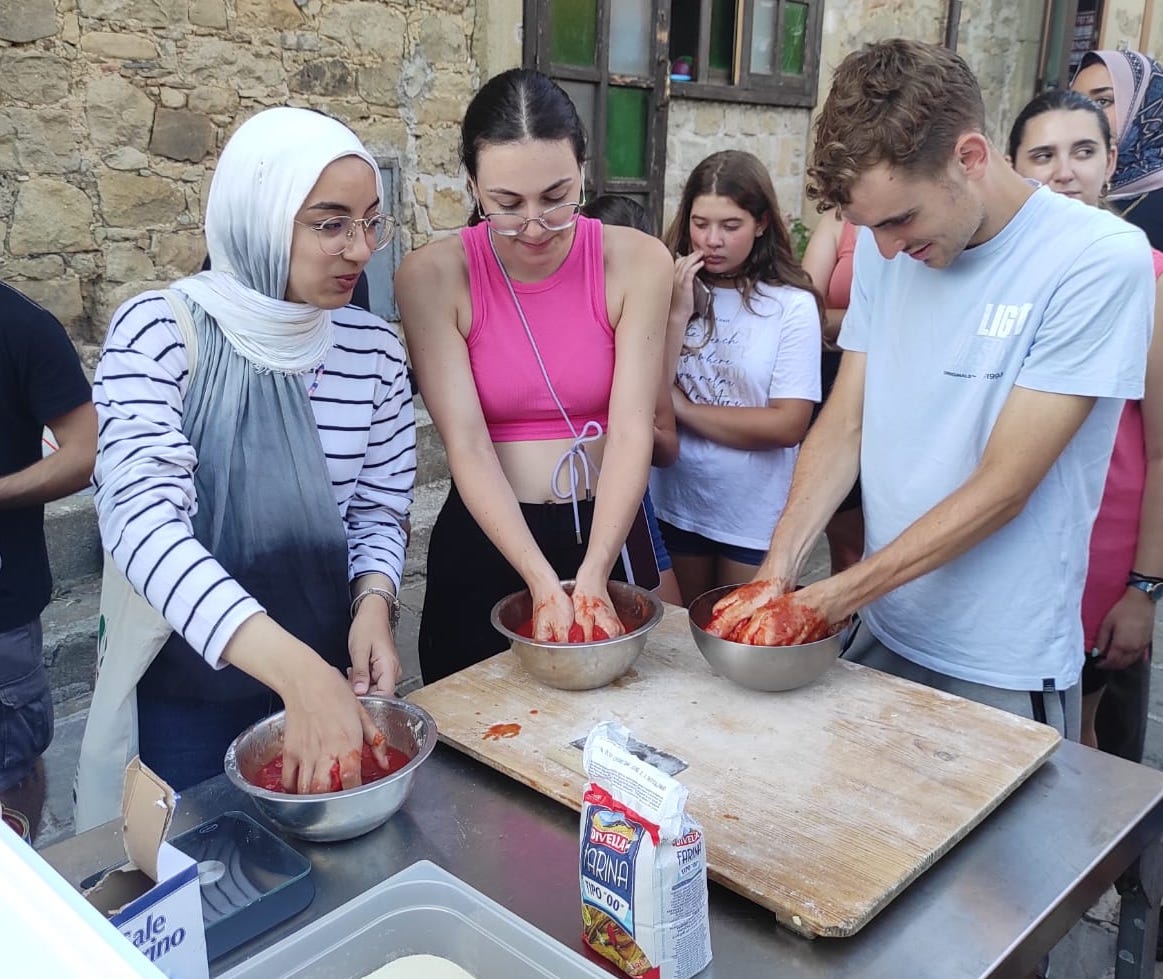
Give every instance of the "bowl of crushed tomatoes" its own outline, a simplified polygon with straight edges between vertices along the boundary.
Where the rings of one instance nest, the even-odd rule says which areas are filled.
[[[607,588],[614,610],[626,631],[623,635],[612,638],[596,638],[588,642],[579,634],[566,643],[543,642],[532,639],[532,599],[528,590],[514,593],[499,601],[492,609],[491,620],[494,627],[509,640],[512,649],[528,673],[547,686],[567,690],[586,690],[602,687],[623,676],[640,654],[649,634],[662,618],[663,608],[661,600],[647,589],[619,581],[608,581]],[[563,589],[571,595],[574,581],[562,581]]]
[[[361,785],[345,790],[339,785],[338,764],[333,771],[333,791],[301,795],[282,791],[281,773],[285,712],[278,712],[252,725],[231,743],[225,757],[225,771],[231,783],[252,798],[257,809],[281,831],[306,840],[328,842],[355,838],[381,825],[401,807],[407,797],[416,770],[432,752],[437,738],[435,721],[425,710],[404,700],[365,694],[359,698],[385,739],[390,768],[384,771],[366,744],[361,759]]]
[[[760,645],[753,642],[733,641],[706,630],[712,620],[714,605],[741,585],[726,585],[705,592],[691,602],[688,611],[690,629],[698,649],[715,672],[746,688],[766,692],[790,690],[807,685],[820,677],[829,669],[855,636],[856,624],[846,623],[834,629],[826,629],[828,634],[818,640],[788,645]]]

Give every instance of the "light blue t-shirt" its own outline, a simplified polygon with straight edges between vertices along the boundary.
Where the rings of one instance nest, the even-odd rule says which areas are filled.
[[[1013,387],[1098,398],[1095,407],[1016,518],[960,557],[871,603],[861,613],[874,636],[905,658],[954,677],[1008,689],[1068,688],[1080,678],[1083,642],[1080,611],[1090,532],[1099,504],[1123,399],[1141,399],[1154,304],[1154,277],[1149,246],[1141,231],[1111,214],[1039,188],[995,238],[963,252],[947,269],[931,269],[903,254],[884,261],[870,232],[861,231],[855,253],[852,297],[840,337],[841,347],[867,354],[860,470],[866,523],[866,554],[879,550],[966,481],[979,462],[995,422]]]

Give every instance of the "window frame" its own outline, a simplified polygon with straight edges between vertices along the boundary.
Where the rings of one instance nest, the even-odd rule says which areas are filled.
[[[550,58],[550,0],[524,0],[523,62],[558,81],[578,83],[595,86],[594,132],[589,132],[589,157],[586,168],[587,196],[605,193],[630,194],[647,198],[645,206],[656,226],[660,228],[664,199],[663,182],[657,177],[665,171],[667,127],[667,80],[669,76],[669,66],[664,45],[669,22],[669,0],[651,0],[653,48],[649,57],[649,72],[641,75],[630,75],[611,72],[605,68],[609,55],[609,32],[613,0],[596,0],[598,16],[594,66],[581,66],[555,63]],[[647,121],[646,172],[643,178],[618,178],[608,176],[606,157],[607,94],[610,88],[634,88],[647,93],[650,115]]]
[[[807,6],[804,49],[804,70],[802,75],[753,73],[750,69],[751,47],[756,0],[734,0],[736,13],[735,62],[733,79],[725,81],[706,80],[678,81],[668,80],[671,97],[793,107],[810,107],[815,106],[818,82],[820,45],[822,40],[822,0],[794,0]],[[712,0],[700,0],[699,37],[696,65],[709,65]],[[785,8],[788,0],[775,0],[777,7],[776,38],[782,38]]]

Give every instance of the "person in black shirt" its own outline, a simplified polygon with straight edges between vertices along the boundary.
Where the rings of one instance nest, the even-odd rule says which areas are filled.
[[[0,283],[0,804],[26,814],[35,836],[46,795],[42,755],[53,735],[52,697],[42,657],[40,614],[50,600],[51,578],[43,527],[43,504],[83,489],[92,474],[96,444],[96,416],[88,384],[75,351],[61,324],[47,311],[5,283]],[[47,425],[59,446],[51,455],[42,455],[42,433]]]

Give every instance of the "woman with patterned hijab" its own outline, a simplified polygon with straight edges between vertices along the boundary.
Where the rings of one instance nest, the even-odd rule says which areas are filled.
[[[401,342],[383,319],[349,305],[360,272],[393,231],[376,162],[347,126],[306,109],[273,108],[249,118],[227,142],[215,171],[206,208],[206,238],[213,269],[178,281],[167,291],[147,291],[126,302],[113,316],[93,388],[100,424],[95,500],[107,559],[102,601],[108,635],[78,775],[78,824],[109,818],[108,799],[89,805],[103,765],[116,767],[139,746],[141,758],[179,790],[221,772],[226,747],[246,726],[285,705],[284,784],[290,791],[327,791],[336,764],[344,788],[358,783],[362,745],[379,739],[356,694],[394,691],[400,667],[393,634],[415,465],[415,421]],[[135,614],[118,618],[111,596],[127,578],[140,604]],[[126,639],[122,626],[153,616],[159,625],[152,637]],[[110,734],[112,716],[131,717],[131,726]],[[104,671],[118,677],[113,695],[101,687]]]
[[[1102,50],[1087,52],[1070,87],[1094,100],[1106,113],[1117,143],[1118,161],[1106,195],[1107,202],[1127,220],[1144,230],[1154,248],[1163,251],[1163,65],[1145,54],[1128,50],[1117,51]]]
[[[1163,65],[1141,52],[1100,50],[1086,53],[1071,88],[1091,98],[1105,112],[1117,145],[1117,164],[1105,193],[1106,204],[1145,232],[1153,248],[1163,252]],[[1096,726],[1099,748],[1137,762],[1142,759],[1145,740],[1151,663],[1141,659],[1129,668],[1109,673],[1105,694],[1098,707]]]

